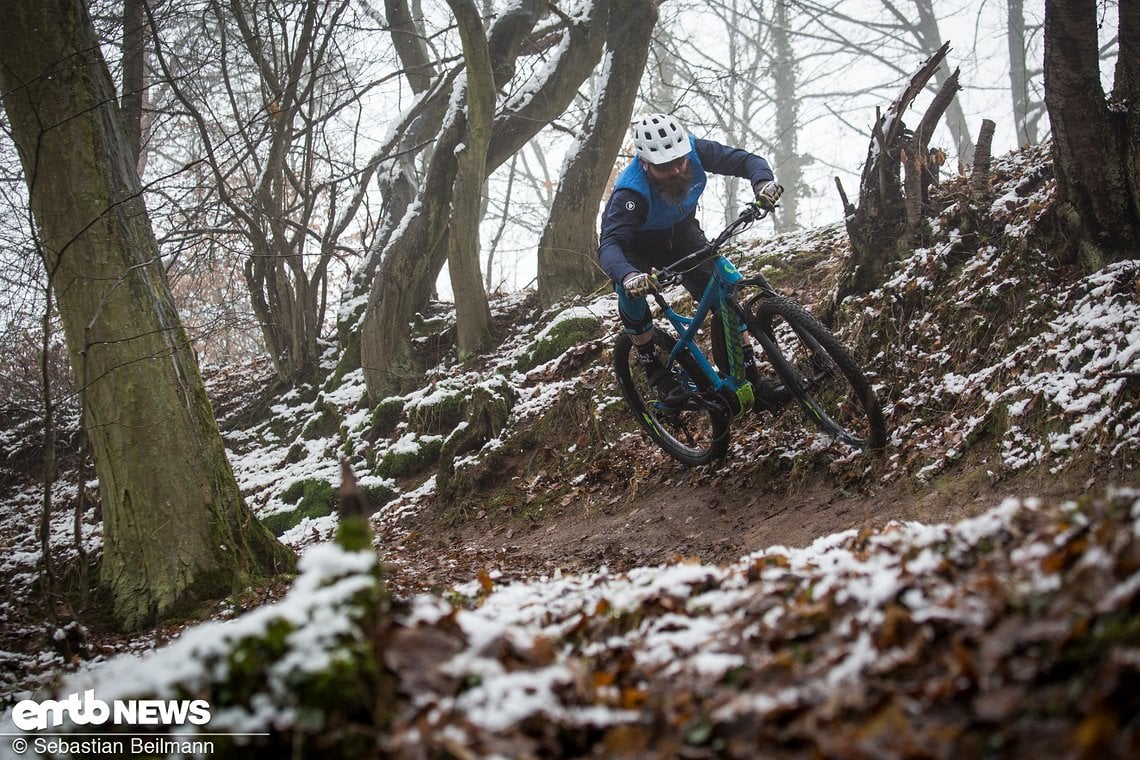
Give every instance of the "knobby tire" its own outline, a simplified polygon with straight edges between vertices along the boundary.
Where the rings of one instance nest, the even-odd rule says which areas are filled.
[[[689,466],[703,465],[723,456],[728,446],[730,416],[726,410],[714,408],[716,395],[708,392],[708,381],[693,357],[686,351],[679,355],[675,375],[679,383],[688,387],[694,395],[690,400],[676,406],[666,406],[659,402],[637,357],[637,349],[629,335],[621,334],[614,345],[614,370],[624,397],[641,426],[655,443],[673,458]],[[676,343],[675,338],[657,330],[654,339],[662,359],[668,356]]]
[[[761,294],[748,301],[741,314],[751,334],[763,344],[765,356],[786,390],[797,403],[807,418],[826,434],[857,448],[875,450],[885,446],[887,437],[884,415],[870,383],[846,348],[823,324],[797,304],[783,297]]]

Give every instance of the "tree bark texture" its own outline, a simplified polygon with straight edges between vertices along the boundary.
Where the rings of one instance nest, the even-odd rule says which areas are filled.
[[[140,175],[142,163],[143,123],[146,59],[147,18],[144,4],[147,0],[123,0],[123,35],[121,108],[129,147]]]
[[[1134,224],[1140,224],[1140,113],[1137,106],[1140,102],[1140,60],[1136,60],[1140,52],[1140,4],[1134,0],[1121,0],[1119,7],[1119,53],[1114,77],[1113,102],[1123,123],[1122,130],[1125,144],[1124,169],[1130,189],[1131,205]],[[1128,109],[1119,109],[1120,104],[1129,104]],[[1140,237],[1140,232],[1133,237]]]
[[[377,402],[387,395],[408,390],[423,373],[413,351],[408,327],[413,317],[428,301],[432,287],[447,257],[447,232],[455,174],[457,170],[455,151],[466,128],[456,112],[437,137],[435,149],[416,204],[409,208],[377,271],[360,327],[362,371],[370,397]]]
[[[588,293],[605,281],[597,262],[598,232],[596,222],[601,201],[618,153],[625,138],[658,15],[657,4],[652,0],[616,0],[610,9],[603,77],[574,154],[567,162],[539,245],[538,258],[538,290],[541,303],[547,309],[564,297]]]
[[[393,44],[404,70],[405,75],[413,92],[418,95],[430,89],[435,72],[421,24],[413,15],[406,0],[385,0],[385,11]]]
[[[57,300],[84,407],[85,422],[104,506],[104,550],[100,580],[112,595],[114,618],[125,628],[136,629],[164,617],[184,613],[204,599],[225,595],[249,578],[289,569],[293,557],[254,517],[239,494],[188,338],[178,321],[150,226],[111,79],[82,0],[20,0],[9,3],[0,32],[0,89],[26,176],[45,262]]]
[[[597,0],[587,9],[585,14],[570,20],[564,32],[566,36],[565,46],[553,67],[536,88],[526,88],[522,96],[506,101],[496,117],[488,153],[486,169],[488,176],[522,148],[533,136],[563,113],[577,94],[578,88],[592,72],[597,64],[606,38],[605,25],[597,22],[608,12],[610,0]],[[504,83],[496,79],[496,84],[501,87]]]
[[[939,163],[935,162],[929,144],[938,122],[956,97],[956,93],[960,90],[959,77],[960,71],[956,69],[950,76],[944,79],[937,93],[925,111],[922,118],[910,137],[903,163],[905,184],[907,188],[906,203],[906,237],[917,244],[923,228],[927,209],[929,187],[936,182]]]
[[[1120,2],[1120,61],[1112,99],[1106,98],[1101,83],[1097,34],[1098,4],[1096,0],[1045,0],[1045,96],[1054,138],[1054,167],[1061,199],[1059,210],[1061,225],[1075,242],[1076,257],[1087,270],[1094,271],[1108,261],[1140,255],[1140,208],[1137,197],[1137,170],[1140,157],[1140,114],[1133,105],[1140,102],[1140,90],[1137,86],[1135,56],[1140,55],[1140,42],[1137,38],[1140,10],[1136,2]]]
[[[976,146],[974,160],[969,183],[971,192],[980,197],[985,195],[989,190],[992,155],[992,140],[997,123],[989,119],[983,119]]]

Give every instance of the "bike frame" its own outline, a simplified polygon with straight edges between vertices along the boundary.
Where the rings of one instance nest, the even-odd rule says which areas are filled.
[[[742,326],[737,315],[734,296],[739,286],[745,279],[732,262],[719,252],[726,241],[767,214],[753,206],[746,210],[711,243],[658,272],[658,278],[668,282],[678,280],[681,273],[680,266],[691,261],[698,265],[709,258],[713,259],[713,272],[691,318],[680,314],[655,290],[653,295],[663,314],[679,337],[668,359],[667,367],[673,367],[682,351],[688,351],[705,374],[710,386],[722,395],[735,396],[740,404],[739,412],[747,411],[755,403],[750,383],[745,376],[742,355]],[[724,332],[730,367],[729,376],[723,377],[696,343],[696,335],[714,307],[718,307],[726,328]],[[754,280],[763,287],[767,285],[762,277]]]

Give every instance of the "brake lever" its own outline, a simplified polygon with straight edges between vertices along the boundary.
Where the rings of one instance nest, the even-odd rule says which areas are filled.
[[[754,220],[759,220],[764,218],[771,213],[775,211],[779,204],[774,204],[763,200],[757,199],[746,204],[745,208],[741,211],[741,216],[747,215],[752,216]]]
[[[660,286],[667,287],[675,285],[681,282],[682,277],[681,273],[667,269],[661,270],[654,268],[651,272],[654,278]]]

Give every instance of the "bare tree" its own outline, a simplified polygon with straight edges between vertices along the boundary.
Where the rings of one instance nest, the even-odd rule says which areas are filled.
[[[1024,145],[1037,143],[1038,126],[1045,113],[1045,106],[1042,93],[1034,91],[1033,83],[1041,78],[1042,72],[1040,66],[1030,66],[1030,36],[1041,28],[1027,25],[1024,10],[1024,0],[1007,0],[1007,29],[1006,36],[1010,70],[1010,90],[1015,128],[1019,142]]]
[[[451,219],[448,228],[448,265],[456,300],[457,342],[460,358],[464,359],[482,349],[491,337],[491,315],[481,279],[479,225],[482,214],[482,189],[486,173],[487,150],[491,135],[496,90],[491,55],[482,22],[472,0],[447,0],[459,27],[466,68],[464,109],[460,113],[463,123],[463,145],[457,152]]]
[[[292,555],[256,520],[241,498],[190,346],[176,314],[150,227],[114,88],[82,0],[47,4],[36,0],[14,1],[0,30],[0,88],[26,178],[44,260],[51,279],[83,401],[84,415],[104,506],[105,546],[100,579],[111,595],[114,617],[124,628],[136,628],[227,593],[242,579],[270,574],[291,567]]]
[[[446,258],[448,232],[457,166],[455,150],[460,146],[465,128],[462,108],[452,109],[439,134],[415,204],[398,224],[399,234],[392,238],[381,261],[361,324],[361,361],[370,395],[377,399],[419,378],[422,372],[413,355],[407,325],[424,305]],[[559,53],[537,82],[529,78],[518,93],[500,95],[487,149],[485,177],[516,153],[543,127],[564,111],[597,63],[605,33],[595,22],[609,1],[585,3],[576,14],[556,13],[560,25],[540,35],[562,41],[547,47]],[[495,86],[502,89],[512,80],[521,46],[548,7],[543,3],[531,0],[515,5],[496,19],[486,34]],[[452,95],[462,107],[462,89]]]
[[[847,295],[867,292],[878,286],[888,268],[904,251],[912,246],[925,227],[925,191],[929,181],[930,137],[958,88],[958,70],[950,75],[925,110],[918,124],[908,128],[903,117],[946,58],[949,48],[947,43],[922,65],[884,114],[879,112],[874,125],[860,184],[858,208],[851,204],[841,184],[837,183],[844,204],[846,221],[852,252],[842,272],[835,300],[838,305]]]
[[[120,103],[129,146],[140,174],[142,170],[145,94],[146,90],[147,47],[146,43],[148,26],[145,6],[146,0],[123,0],[122,45],[122,91]]]
[[[196,51],[173,47],[162,37],[163,25],[151,14],[157,57],[165,79],[196,132],[216,205],[199,222],[199,229],[214,239],[227,237],[246,251],[243,274],[266,346],[282,381],[297,379],[316,366],[331,266],[341,257],[352,253],[342,242],[363,203],[367,187],[384,156],[357,163],[354,143],[337,140],[341,115],[355,111],[372,83],[358,80],[359,63],[350,58],[343,40],[351,7],[349,0],[282,0],[253,4],[210,0],[201,19],[207,33],[188,41],[213,47]]]
[[[778,223],[794,225],[796,196],[802,189],[792,176],[792,156],[786,155],[776,156],[777,146],[795,145],[798,124],[788,122],[786,110],[778,118],[780,125],[774,125],[772,114],[778,110],[778,94],[788,95],[788,88],[775,84],[778,79],[785,86],[795,78],[794,64],[786,60],[776,62],[774,40],[778,34],[787,34],[787,28],[778,31],[774,20],[766,15],[772,6],[759,6],[745,0],[725,0],[709,6],[722,24],[727,43],[723,51],[698,49],[683,58],[701,67],[693,80],[701,83],[691,94],[699,101],[690,105],[695,111],[709,110],[725,142],[735,146],[744,146],[770,158],[787,190]],[[724,209],[726,223],[737,216],[739,209],[733,201],[737,199],[741,179],[726,176],[723,181],[728,201]],[[794,109],[795,105],[784,98],[783,103],[786,109]],[[784,161],[789,165],[788,174],[784,172]]]
[[[538,288],[541,304],[548,307],[567,295],[587,293],[605,280],[596,263],[598,242],[596,225],[583,222],[595,219],[618,152],[628,130],[630,116],[646,61],[652,31],[657,19],[657,4],[652,0],[616,0],[610,5],[605,60],[597,95],[586,118],[581,137],[564,169],[548,222],[539,244],[538,263]]]
[[[1140,256],[1140,113],[1128,105],[1140,102],[1140,3],[1123,1],[1118,4],[1119,48],[1113,90],[1107,95],[1102,88],[1097,28],[1098,0],[1045,0],[1045,97],[1054,138],[1054,165],[1062,203],[1059,210],[1060,221],[1082,266],[1092,271],[1107,262]]]

